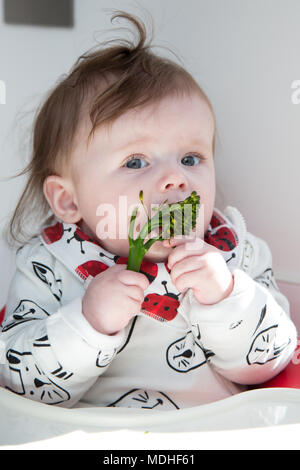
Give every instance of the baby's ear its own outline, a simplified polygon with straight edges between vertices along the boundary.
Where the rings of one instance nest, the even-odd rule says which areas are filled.
[[[43,185],[43,191],[46,198],[54,214],[60,219],[66,223],[76,223],[82,218],[76,203],[76,198],[73,186],[69,180],[60,176],[55,175],[51,175],[46,178]]]

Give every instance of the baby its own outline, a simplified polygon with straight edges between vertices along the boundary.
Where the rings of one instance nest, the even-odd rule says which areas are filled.
[[[144,25],[133,16],[120,12],[116,15],[128,19],[139,31],[138,45],[126,42],[95,50],[80,57],[69,74],[51,92],[37,115],[34,128],[32,159],[25,172],[29,172],[28,182],[11,221],[11,235],[19,232],[30,213],[41,221],[39,233],[28,240],[17,250],[16,271],[10,287],[0,338],[1,346],[0,385],[18,394],[44,403],[70,407],[80,404],[115,407],[119,406],[167,410],[194,406],[225,398],[246,389],[247,385],[261,383],[278,374],[288,363],[296,346],[296,330],[289,317],[289,303],[279,291],[273,276],[271,253],[266,243],[248,232],[243,217],[235,207],[228,206],[223,213],[215,208],[215,181],[214,158],[215,116],[208,98],[188,72],[178,65],[153,53],[147,43]],[[139,206],[139,194],[142,189],[147,213],[153,204],[181,202],[195,190],[201,197],[201,222],[191,234],[155,242],[147,253],[138,272],[126,269],[129,248],[128,229],[132,208]],[[105,209],[110,207],[113,217],[103,224]],[[147,220],[145,211],[140,210],[140,229]]]

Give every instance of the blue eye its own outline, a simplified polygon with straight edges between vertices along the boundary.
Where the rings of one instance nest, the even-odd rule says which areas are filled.
[[[191,155],[193,154],[186,156],[182,159],[182,162],[187,166],[193,166],[193,160],[191,159],[198,159],[198,163],[195,164],[197,165],[201,159],[199,156],[195,155]]]
[[[127,168],[132,169],[139,169],[143,168],[148,165],[147,164],[147,163],[143,157],[139,155],[133,155],[125,162],[124,166]],[[191,154],[182,158],[182,163],[186,166],[193,166],[198,165],[201,161],[205,159],[200,156],[192,154]]]
[[[132,169],[138,169],[142,168],[141,164],[144,160],[139,157],[134,156],[130,158],[125,164],[126,167]],[[130,164],[130,166],[127,165]]]

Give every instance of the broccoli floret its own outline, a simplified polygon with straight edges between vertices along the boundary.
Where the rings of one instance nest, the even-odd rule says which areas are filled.
[[[148,220],[140,232],[136,239],[133,239],[134,226],[137,213],[138,207],[135,208],[131,216],[128,239],[129,239],[129,252],[127,269],[139,272],[140,267],[144,257],[147,252],[156,241],[162,241],[165,239],[169,239],[177,235],[183,235],[187,236],[195,226],[200,205],[200,196],[194,191],[185,200],[170,204],[166,204],[167,199],[156,209],[157,213],[150,219],[143,202],[143,191],[140,191],[139,198],[146,212]],[[155,229],[160,229],[160,233],[144,242],[147,236]]]

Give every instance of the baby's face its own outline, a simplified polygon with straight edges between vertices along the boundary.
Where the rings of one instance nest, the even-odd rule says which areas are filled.
[[[200,195],[202,213],[204,218],[203,231],[206,231],[213,212],[215,197],[215,177],[213,153],[214,118],[208,105],[202,97],[195,94],[190,97],[169,97],[162,100],[158,104],[127,112],[115,121],[110,130],[102,126],[98,128],[88,147],[86,145],[86,139],[90,128],[82,126],[77,138],[76,148],[72,157],[71,172],[76,201],[82,218],[79,224],[81,228],[98,240],[103,248],[115,254],[127,257],[129,248],[128,239],[128,231],[131,213],[136,206],[140,207],[136,224],[137,229],[142,228],[147,219],[139,199],[139,192],[143,190],[144,204],[151,216],[151,204],[159,204],[167,199],[170,203],[185,199],[194,190]],[[155,242],[144,259],[155,262],[161,262],[167,260],[168,255],[172,249],[164,247],[161,242]]]

